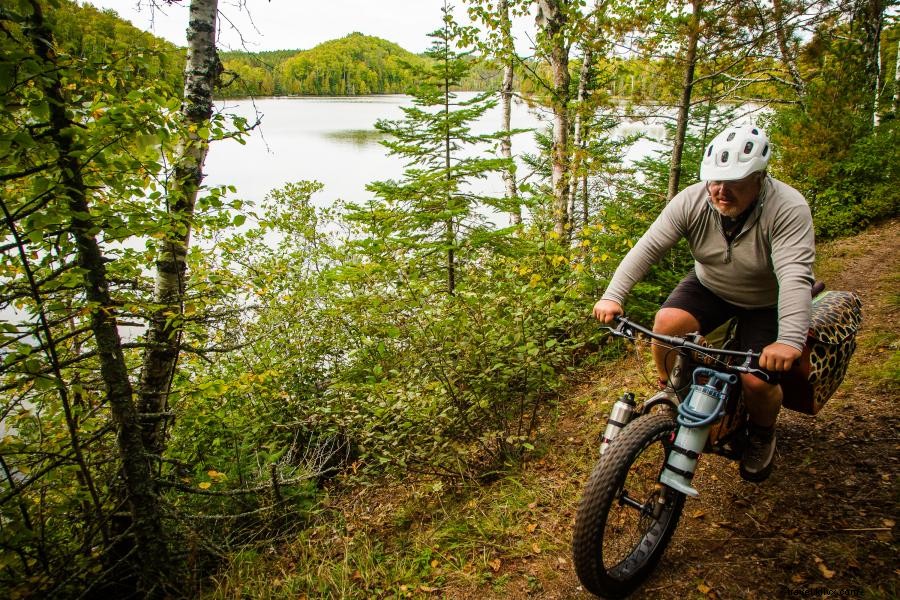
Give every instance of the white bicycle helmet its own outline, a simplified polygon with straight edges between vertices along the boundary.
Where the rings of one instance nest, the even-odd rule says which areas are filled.
[[[714,138],[707,148],[702,161],[700,171],[700,179],[704,181],[731,181],[741,179],[754,172],[765,170],[771,155],[768,139],[765,132],[755,125],[748,124],[729,127]]]

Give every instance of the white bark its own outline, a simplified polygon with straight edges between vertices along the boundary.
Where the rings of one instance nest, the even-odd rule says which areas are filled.
[[[868,86],[871,93],[872,103],[871,108],[873,125],[878,125],[878,100],[880,93],[880,43],[885,7],[885,2],[881,0],[858,0],[854,8],[854,18],[857,27],[861,29],[861,41],[865,58],[864,67]]]
[[[897,54],[895,56],[894,94],[893,110],[894,112],[895,118],[900,118],[900,40],[898,40]]]
[[[170,217],[182,227],[159,246],[154,301],[160,308],[152,316],[147,335],[149,347],[144,357],[141,379],[141,413],[156,415],[166,412],[169,390],[180,348],[180,330],[172,318],[181,315],[187,273],[186,258],[190,242],[191,226],[197,194],[203,178],[202,170],[208,150],[208,141],[200,137],[199,131],[205,128],[212,115],[213,89],[221,70],[215,44],[217,0],[192,0],[189,8],[188,43],[184,95],[180,116],[187,131],[178,148],[173,182],[169,192],[168,210]],[[157,417],[144,424],[144,443],[150,453],[161,454],[164,447],[163,421]]]
[[[554,230],[561,239],[565,239],[567,232],[568,184],[567,186],[568,132],[569,119],[568,110],[568,90],[570,78],[568,71],[568,49],[564,36],[566,17],[560,0],[538,0],[537,26],[543,30],[550,48],[548,54],[553,80],[552,92],[553,126],[551,182],[553,193]]]
[[[501,156],[511,162],[510,166],[501,173],[504,182],[506,198],[511,204],[510,216],[510,222],[515,225],[521,224],[522,220],[521,208],[518,198],[514,164],[512,164],[512,148],[510,132],[511,128],[511,106],[513,93],[514,71],[514,47],[511,35],[511,21],[509,15],[508,0],[498,0],[498,10],[501,21],[502,48],[504,65],[503,79],[500,91],[502,111],[502,130],[507,133],[500,139],[500,146]]]
[[[806,83],[801,74],[798,67],[795,53],[791,50],[789,42],[790,33],[787,28],[787,21],[784,11],[782,0],[774,0],[773,5],[775,34],[782,60],[788,70],[790,76],[801,106],[805,106],[806,90]]]
[[[567,211],[569,222],[574,225],[575,204],[581,178],[579,172],[584,161],[585,150],[583,137],[585,132],[584,122],[585,112],[584,104],[587,98],[593,58],[592,49],[588,46],[584,50],[583,60],[580,71],[580,76],[577,97],[577,109],[575,117],[572,146],[574,150],[569,185]],[[585,223],[587,219],[585,210]]]

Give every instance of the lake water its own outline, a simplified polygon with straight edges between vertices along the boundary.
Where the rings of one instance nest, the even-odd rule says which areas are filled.
[[[324,184],[324,189],[313,198],[314,204],[325,207],[340,199],[350,202],[361,202],[373,196],[364,189],[372,181],[402,177],[404,166],[402,158],[388,156],[374,127],[378,119],[400,119],[403,115],[400,107],[412,105],[412,97],[403,95],[379,95],[358,97],[263,98],[254,100],[231,100],[217,103],[218,110],[243,116],[254,122],[259,113],[262,125],[249,134],[244,145],[230,139],[212,144],[205,166],[206,185],[234,185],[237,189],[236,197],[258,203],[263,200],[268,192],[292,181],[315,180]],[[640,139],[624,157],[626,162],[635,160],[660,145],[651,138],[662,136],[662,126],[626,121],[617,132],[632,134],[636,131],[647,133],[651,139]],[[522,129],[539,129],[549,127],[551,115],[518,101],[513,104],[512,127]],[[473,126],[473,132],[486,133],[500,129],[502,112],[498,105]],[[513,138],[513,151],[516,156],[537,151],[533,133],[522,133]],[[498,174],[491,178],[476,182],[476,192],[501,197],[505,190]],[[14,322],[24,319],[12,307],[0,310],[0,320]],[[500,214],[485,214],[497,225],[508,225],[508,216]],[[460,99],[472,98],[473,92],[459,93]],[[144,240],[131,240],[128,244],[143,246]]]
[[[207,185],[229,184],[238,187],[237,197],[253,201],[261,201],[269,191],[292,181],[315,180],[324,184],[324,189],[312,199],[317,206],[329,206],[337,199],[358,203],[372,197],[364,188],[372,181],[401,178],[404,169],[403,158],[387,155],[387,150],[379,143],[375,123],[379,119],[400,119],[403,115],[401,107],[411,105],[412,98],[403,94],[355,97],[262,98],[254,100],[230,100],[217,103],[218,110],[243,116],[253,122],[261,115],[261,126],[248,136],[246,146],[232,140],[216,142],[211,147],[205,168]],[[541,129],[549,127],[551,115],[528,107],[524,102],[516,101],[512,113],[512,128]],[[500,129],[502,113],[499,104],[473,126],[473,132],[486,133]],[[524,133],[513,137],[513,152],[516,156],[537,151],[533,133]],[[476,192],[501,197],[504,190],[501,178],[497,176],[478,182]],[[649,139],[642,139],[625,156],[630,161],[644,155],[658,144]],[[639,129],[653,136],[661,135],[662,127],[626,124],[621,128],[629,133]],[[471,98],[472,92],[459,93],[460,99]],[[496,222],[505,224],[505,218],[497,218]],[[484,152],[500,152],[486,147]]]

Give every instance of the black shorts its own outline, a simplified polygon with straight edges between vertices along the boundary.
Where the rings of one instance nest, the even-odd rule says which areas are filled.
[[[693,270],[673,289],[661,308],[676,308],[686,311],[696,318],[700,325],[700,333],[705,336],[733,317],[738,317],[738,348],[742,350],[749,349],[758,353],[764,348],[778,339],[778,315],[777,306],[756,309],[742,308],[726,301],[702,285]],[[771,383],[779,383],[778,373],[765,370]],[[758,359],[753,359],[751,366],[759,369]]]

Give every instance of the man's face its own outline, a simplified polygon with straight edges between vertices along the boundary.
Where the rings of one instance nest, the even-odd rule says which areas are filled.
[[[761,188],[763,172],[755,172],[742,179],[731,181],[708,181],[706,187],[713,205],[722,215],[732,218],[739,216],[752,204],[757,197]]]

